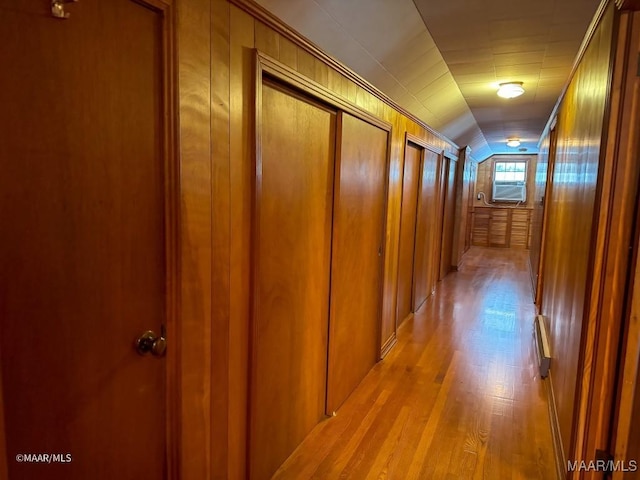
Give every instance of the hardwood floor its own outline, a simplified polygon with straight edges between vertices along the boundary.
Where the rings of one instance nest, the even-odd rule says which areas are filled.
[[[466,255],[458,272],[451,273],[439,284],[436,292],[399,331],[398,343],[385,360],[377,364],[334,416],[320,423],[275,474],[274,479],[489,479],[555,479],[552,441],[545,393],[537,371],[532,331],[534,312],[526,251],[473,247]]]

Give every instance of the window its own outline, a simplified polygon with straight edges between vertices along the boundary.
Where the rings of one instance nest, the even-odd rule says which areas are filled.
[[[492,201],[524,202],[526,198],[526,179],[527,161],[496,161],[494,165]]]

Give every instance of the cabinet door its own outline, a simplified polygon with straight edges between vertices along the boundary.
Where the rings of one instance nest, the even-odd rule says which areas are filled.
[[[340,113],[339,134],[336,168],[333,244],[331,278],[330,336],[327,402],[327,411],[331,412],[338,408],[374,365],[378,357],[380,306],[386,182],[387,178],[387,152],[388,132],[345,113]]]
[[[250,412],[250,477],[254,479],[268,479],[316,424],[323,418],[325,409],[331,229],[336,114],[326,108],[275,85],[265,83],[262,90],[261,151],[256,170],[256,204],[252,357],[252,392]]]

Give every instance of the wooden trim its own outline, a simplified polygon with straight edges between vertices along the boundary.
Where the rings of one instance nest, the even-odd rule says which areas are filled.
[[[573,452],[577,458],[592,459],[596,449],[608,450],[617,378],[623,313],[625,308],[629,263],[629,250],[632,244],[631,233],[636,205],[639,168],[635,159],[635,152],[630,147],[637,144],[633,129],[637,124],[630,120],[630,111],[634,102],[635,71],[630,66],[630,49],[631,27],[628,14],[623,13],[613,35],[611,70],[601,152],[599,179],[596,194],[597,203],[593,228],[592,259],[588,274],[590,280],[585,308],[586,329],[583,333],[579,375],[583,379],[578,385],[573,433]]]
[[[407,142],[413,143],[424,149],[428,150],[438,155],[442,153],[442,149],[441,149],[430,144],[423,139],[419,137],[408,132],[405,132],[405,148]]]
[[[392,125],[339,96],[332,91],[262,52],[256,49],[256,82],[261,81],[265,74],[276,79],[294,89],[298,90],[311,97],[327,103],[333,107],[339,109],[388,132],[392,130]]]
[[[573,79],[591,41],[608,7],[612,0],[602,0],[586,32],[575,59],[570,73],[553,108],[549,118],[544,128],[537,146],[539,150],[543,138],[547,136],[551,128],[555,127],[555,123],[557,119],[557,115],[567,90]]]
[[[341,74],[369,93],[419,125],[431,134],[458,149],[459,147],[451,140],[425,123],[417,117],[406,110],[385,94],[372,85],[362,77],[337,60],[321,50],[318,46],[287,25],[264,8],[251,0],[229,0],[229,2],[263,23],[310,54]]]
[[[541,233],[541,239],[538,265],[536,266],[537,270],[537,280],[535,288],[535,295],[534,302],[538,312],[541,312],[543,295],[542,294],[544,286],[544,264],[546,256],[546,236],[549,213],[548,207],[550,198],[553,193],[553,184],[552,180],[554,175],[557,144],[557,135],[556,122],[554,118],[549,135],[549,152],[547,162],[546,188],[545,192],[542,216]]]
[[[619,10],[625,11],[629,10],[634,11],[640,11],[640,0],[615,0],[616,5]]]
[[[181,305],[180,294],[181,279],[180,238],[180,172],[178,144],[178,124],[177,120],[178,102],[177,79],[178,71],[175,36],[176,28],[176,17],[172,2],[160,0],[144,0],[145,3],[159,10],[164,17],[162,34],[163,38],[163,55],[162,59],[163,79],[163,112],[165,183],[165,243],[166,281],[166,329],[171,348],[167,350],[165,371],[166,379],[165,401],[166,405],[166,446],[167,480],[176,480],[182,477],[180,469],[181,425],[180,398],[182,393],[180,383],[181,374],[180,370],[181,360],[179,322]]]
[[[566,478],[567,466],[567,459],[562,444],[559,421],[556,406],[555,396],[553,388],[552,376],[553,372],[550,370],[549,375],[546,379],[541,379],[544,385],[547,396],[547,401],[549,413],[549,419],[551,430],[553,443],[553,447],[555,458],[557,479],[562,479]]]
[[[384,359],[386,356],[392,349],[395,346],[397,342],[397,334],[398,333],[394,332],[385,343],[381,348],[380,355],[380,360]],[[1,474],[1,469],[0,472]]]

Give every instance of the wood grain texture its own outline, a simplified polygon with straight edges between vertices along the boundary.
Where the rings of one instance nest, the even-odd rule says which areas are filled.
[[[226,0],[212,0],[211,5],[211,64],[219,67],[211,71],[211,157],[212,199],[212,253],[212,370],[211,413],[212,417],[211,440],[211,474],[213,479],[226,479],[228,475],[229,449],[229,389],[224,387],[228,386],[230,381],[229,358],[230,286],[230,256],[231,252],[230,233],[231,194],[230,185],[230,96],[229,65],[230,47],[229,42],[230,14],[229,5]]]
[[[254,38],[254,18],[231,5],[230,10],[230,29],[229,33],[230,53],[229,79],[230,83],[230,210],[230,309],[229,332],[229,451],[229,478],[247,478],[247,431],[248,415],[250,290],[252,201],[253,181],[255,177],[254,140],[255,117]],[[212,73],[225,68],[224,63],[212,67]]]
[[[618,382],[620,386],[614,409],[613,437],[612,448],[616,459],[627,461],[640,458],[640,431],[637,427],[640,421],[640,254],[640,209],[636,213],[635,229],[632,233],[633,248],[630,263],[629,300],[624,313],[623,336],[623,355]],[[620,93],[627,99],[624,103],[626,112],[621,118],[627,118],[622,127],[621,151],[625,157],[635,151],[637,156],[640,149],[638,137],[632,134],[628,136],[633,130],[630,126],[637,125],[640,114],[640,80],[636,77],[626,78],[624,90]],[[633,66],[633,56],[640,51],[640,13],[636,12],[629,16],[623,15],[621,22],[621,31],[626,31],[629,36],[629,54],[630,66]],[[614,474],[614,479],[629,478],[636,479],[640,478],[640,472]],[[640,202],[640,197],[635,203]]]
[[[477,164],[477,175],[474,194],[472,201],[474,207],[480,207],[487,206],[486,203],[492,203],[493,175],[496,161],[527,161],[526,184],[526,201],[519,204],[520,207],[532,208],[535,202],[536,176],[537,155],[494,155]],[[499,206],[512,207],[514,203],[508,203],[496,202],[494,206]],[[480,199],[476,198],[480,193],[485,195]]]
[[[255,274],[252,351],[250,479],[268,479],[324,415],[327,384],[327,339],[329,312],[328,306],[330,278],[331,234],[336,117],[335,113],[266,82],[262,87],[261,142],[256,169],[256,193]]]
[[[327,399],[327,412],[335,412],[377,361],[380,342],[380,316],[382,281],[386,203],[388,132],[352,116],[341,112],[339,118],[334,195],[333,236],[331,258],[331,286]]]
[[[211,366],[212,304],[211,300],[212,256],[211,204],[212,200],[210,107],[211,95],[210,65],[211,21],[208,1],[195,0],[188,2],[180,2],[177,14],[177,42],[179,46],[178,67],[180,133],[180,202],[181,242],[180,263],[182,272],[181,293],[181,311],[179,335],[181,357],[180,386],[182,393],[180,435],[180,477],[187,479],[211,479],[211,403],[212,373]]]
[[[436,240],[441,234],[437,215],[438,195],[437,179],[440,159],[438,154],[430,150],[425,149],[423,155],[423,164],[418,203],[415,247],[413,308],[416,312],[434,290],[438,274],[435,258],[439,253]]]
[[[472,213],[472,244],[478,246],[486,246],[506,248],[529,248],[530,242],[531,218],[531,209],[521,208],[491,206],[493,207],[474,207]]]
[[[134,350],[133,341],[148,328],[157,331],[174,319],[167,311],[169,289],[179,281],[168,274],[168,248],[167,231],[176,231],[168,210],[173,189],[167,172],[173,168],[167,122],[171,114],[164,85],[169,73],[165,61],[165,21],[160,10],[147,4],[120,0],[103,9],[94,3],[75,5],[74,21],[59,25],[38,2],[0,3],[1,62],[13,72],[0,78],[3,112],[0,122],[7,137],[0,147],[2,166],[0,216],[3,227],[0,256],[3,274],[0,289],[0,341],[4,422],[9,478],[104,479],[120,476],[161,478],[166,475],[167,359],[142,357]],[[17,462],[16,453],[69,453],[73,460],[67,464]],[[180,352],[177,341],[170,356]]]
[[[229,157],[230,223],[229,246],[230,250],[229,271],[229,381],[228,466],[229,478],[246,478],[248,357],[249,317],[250,241],[254,114],[254,68],[252,62],[256,45],[256,18],[249,13],[251,9],[239,9],[234,2],[230,2],[229,41],[229,64],[221,57],[216,57],[210,73],[215,76],[229,69]],[[358,89],[354,81],[361,85],[367,83],[344,67],[336,68],[334,60],[326,61],[322,55],[311,54],[317,61],[312,63],[306,56],[311,52],[298,35],[288,33],[281,23],[265,20],[258,14],[261,22],[278,34],[279,55],[276,59],[299,75],[302,71],[309,77],[302,77],[321,85],[325,82],[332,96],[330,104],[339,100],[340,108],[346,111],[354,109],[371,123],[377,120],[393,126],[390,135],[386,221],[381,326],[379,353],[383,354],[391,350],[395,342],[398,243],[400,226],[400,205],[402,193],[403,148],[407,131],[439,151],[445,150],[456,155],[458,148],[431,130],[407,117],[384,100],[371,93],[369,85],[365,87],[359,101],[367,111],[357,109],[346,101],[350,98],[355,102]],[[322,98],[328,90],[316,90],[310,95]],[[263,38],[272,36],[264,29],[260,34]],[[286,80],[295,85],[299,77]],[[318,60],[330,68],[326,69],[318,64]],[[218,200],[213,198],[215,210]]]
[[[557,144],[557,131],[554,126],[542,141],[536,166],[534,200],[530,229],[531,234],[530,247],[530,263],[534,293],[534,300],[539,312],[542,307],[542,294],[544,282],[543,269],[545,254],[545,241],[548,215],[547,200],[552,194],[552,182]]]
[[[416,226],[417,203],[422,167],[422,149],[407,141],[405,149],[402,202],[399,247],[398,274],[397,317],[398,327],[413,311],[413,281]]]
[[[477,171],[477,164],[470,154],[470,148],[467,147],[460,150],[459,155],[459,159],[457,163],[456,184],[455,216],[451,263],[453,269],[457,269],[463,256],[471,245],[471,211],[473,204],[473,192],[475,187]]]
[[[534,314],[527,268],[527,253],[521,250],[503,250],[472,247],[465,256],[459,270],[446,277],[422,309],[399,330],[397,345],[369,374],[345,403],[337,416],[321,422],[275,474],[275,480],[344,478],[407,479],[515,478],[531,480],[555,478],[552,444],[543,385],[538,375],[530,322]]]
[[[637,160],[639,148],[638,129],[639,99],[637,69],[640,50],[640,29],[637,16],[628,11],[616,16],[612,22],[618,31],[614,45],[615,60],[611,75],[610,95],[608,101],[608,121],[604,127],[606,143],[601,146],[606,160],[600,174],[600,195],[597,219],[594,228],[596,232],[593,275],[590,279],[591,291],[588,306],[588,327],[585,347],[584,378],[591,374],[590,380],[582,383],[581,388],[579,417],[576,423],[576,451],[586,457],[595,449],[610,448],[611,412],[614,407],[621,359],[619,353],[625,347],[620,343],[621,333],[628,309],[628,293],[633,287],[628,280],[633,267],[628,256],[637,238],[636,212],[638,208],[640,169]],[[603,29],[607,28],[608,16],[615,13],[607,13],[603,20]]]
[[[601,198],[595,194],[603,189],[602,176],[597,175],[600,169],[600,140],[602,136],[610,73],[611,37],[613,25],[613,10],[609,9],[596,31],[568,88],[558,113],[557,128],[557,147],[552,182],[552,194],[548,201],[549,216],[545,241],[544,282],[541,313],[549,320],[551,349],[554,353],[552,382],[558,416],[558,426],[563,449],[569,459],[582,459],[581,448],[576,452],[576,428],[584,429],[584,424],[573,423],[579,403],[575,392],[581,388],[583,378],[589,383],[593,349],[589,348],[581,352],[581,339],[584,343],[593,325],[588,323],[588,299],[592,291],[590,279],[600,276],[594,269],[594,260],[599,255],[592,251],[592,243],[597,230],[596,202]]]
[[[443,157],[445,178],[443,179],[444,191],[442,195],[444,204],[443,209],[442,237],[440,253],[440,266],[438,280],[442,279],[452,270],[452,260],[453,250],[455,213],[456,195],[456,181],[457,161],[449,157]]]

